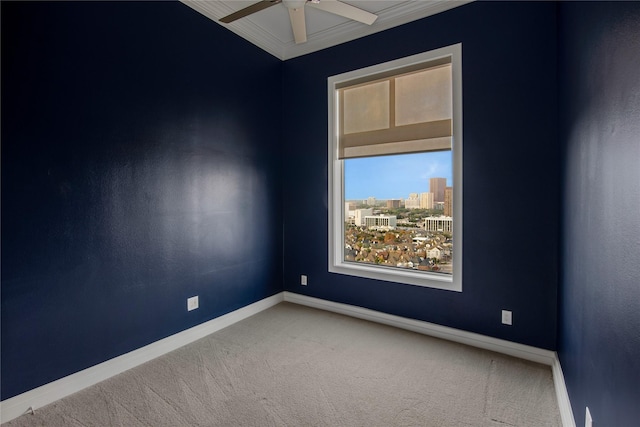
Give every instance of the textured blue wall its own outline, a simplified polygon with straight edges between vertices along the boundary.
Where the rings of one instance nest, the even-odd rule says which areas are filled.
[[[286,148],[285,174],[296,179],[285,179],[285,288],[295,292],[458,328],[548,349],[555,349],[557,307],[560,151],[557,143],[556,4],[541,2],[477,2],[355,41],[288,61],[284,65],[284,102],[287,120],[283,129]],[[358,278],[327,273],[327,77],[344,72],[453,44],[463,42],[464,176],[464,240],[463,293],[458,293]],[[501,324],[501,309],[513,310],[514,325],[510,327]],[[299,286],[299,274],[309,275],[309,286]],[[383,179],[394,171],[386,170],[371,179]]]
[[[567,2],[560,5],[560,72],[562,111],[561,141],[565,147],[564,169],[562,270],[558,350],[577,425],[584,425],[585,406],[589,407],[596,426],[636,427],[640,419],[640,181],[640,2]]]
[[[281,62],[178,2],[19,2],[2,4],[2,400],[147,344],[283,290],[281,259],[282,240],[280,131],[281,75]],[[201,309],[187,313],[186,298],[199,294]]]

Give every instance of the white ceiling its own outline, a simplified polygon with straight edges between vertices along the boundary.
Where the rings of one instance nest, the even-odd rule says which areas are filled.
[[[305,7],[307,43],[295,44],[287,9],[283,4],[277,4],[228,24],[219,23],[219,19],[259,1],[260,0],[180,0],[185,4],[233,32],[280,59],[285,60],[313,52],[426,17],[467,3],[472,0],[348,0],[344,2],[378,15],[378,19],[370,26],[310,7]]]

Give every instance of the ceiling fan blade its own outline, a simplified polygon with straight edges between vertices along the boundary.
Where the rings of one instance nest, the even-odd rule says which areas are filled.
[[[288,9],[290,17],[294,38],[296,44],[303,43],[307,41],[306,27],[306,22],[305,18],[304,7],[301,7],[296,9]]]
[[[340,1],[336,0],[321,0],[318,2],[309,2],[305,5],[341,16],[364,23],[364,24],[371,25],[377,19],[377,15]]]
[[[249,15],[267,8],[274,5],[282,2],[282,0],[262,0],[261,2],[255,3],[251,5],[222,18],[218,21],[225,23],[229,23]]]

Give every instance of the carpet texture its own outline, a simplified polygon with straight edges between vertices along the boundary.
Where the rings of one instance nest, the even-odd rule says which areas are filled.
[[[196,342],[82,391],[3,425],[10,426],[351,426],[561,426],[550,367],[370,322],[288,303],[282,303]]]

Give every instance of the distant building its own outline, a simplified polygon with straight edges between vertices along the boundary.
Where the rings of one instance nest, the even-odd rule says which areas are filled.
[[[389,209],[395,208],[399,208],[401,200],[399,199],[388,199],[387,202],[387,208],[391,208]]]
[[[373,229],[394,229],[397,224],[397,216],[378,215],[380,216],[367,216],[363,219],[365,219],[365,224],[368,228]]]
[[[425,229],[426,231],[437,232],[442,232],[453,233],[453,221],[452,217],[448,216],[439,216],[437,217],[428,217],[424,219]]]
[[[426,252],[427,258],[434,258],[439,260],[441,257],[441,250],[437,248],[433,248],[431,249],[430,249]]]
[[[451,187],[445,187],[444,198],[444,215],[452,217],[453,215],[452,205],[453,203],[453,188]]]
[[[416,209],[420,208],[420,199],[417,193],[410,193],[409,198],[405,199],[405,203],[404,204],[406,209]]]
[[[430,189],[429,187],[430,192],[434,194],[434,202],[444,202],[444,193],[446,185],[446,178],[435,177],[437,178],[430,178]]]
[[[355,214],[353,209],[350,203],[346,202],[345,205],[344,217],[346,222],[353,223],[354,223],[354,218]]]
[[[368,197],[366,204],[369,206],[375,206],[376,204],[376,198],[374,197]]]
[[[444,209],[444,202],[435,202],[434,204],[434,208],[435,210],[439,210],[443,211]]]
[[[420,196],[420,208],[423,209],[433,209],[434,207],[434,194],[430,192],[422,192]]]
[[[354,211],[354,224],[358,226],[362,226],[366,225],[365,221],[365,217],[373,215],[373,210],[371,209],[357,209]]]

